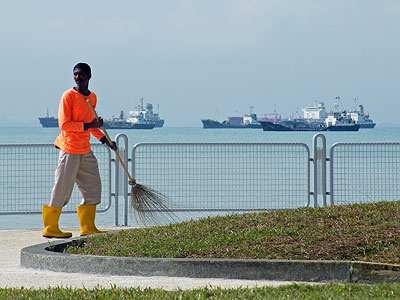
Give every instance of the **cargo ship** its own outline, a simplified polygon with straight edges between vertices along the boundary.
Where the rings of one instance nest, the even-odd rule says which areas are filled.
[[[115,118],[111,120],[104,120],[104,127],[107,129],[152,129],[156,126],[154,122],[142,120],[138,118],[134,118],[124,119]],[[57,119],[53,117],[42,117],[44,118],[39,118],[40,124],[41,122],[42,127],[58,127],[58,119]]]
[[[125,112],[121,111],[119,117],[114,118],[106,120],[104,120],[104,127],[107,129],[152,129],[156,127],[162,128],[164,124],[164,120],[160,118],[158,113],[154,113],[152,103],[147,103],[145,108],[143,105],[143,98],[140,98],[141,104],[137,106],[133,111],[129,111],[129,116],[125,117],[124,113]],[[39,119],[42,127],[58,127],[58,118],[50,117],[47,110],[47,116]]]
[[[344,120],[338,121],[334,124],[329,125],[323,122],[319,122],[297,119],[291,120],[285,120],[280,122],[276,124],[271,122],[265,121],[260,121],[261,125],[262,125],[263,131],[357,131],[360,129],[360,125],[355,123],[350,120]]]
[[[155,113],[153,110],[153,106],[151,103],[147,103],[145,108],[143,104],[144,98],[139,98],[140,104],[133,109],[135,110],[129,111],[129,114],[130,118],[137,118],[145,120],[147,123],[150,122],[154,123],[156,125],[153,127],[157,127],[159,128],[163,127],[164,123],[164,120],[160,118],[159,113]]]
[[[131,111],[129,111],[127,118],[122,110],[119,117],[104,121],[104,127],[107,129],[152,129],[156,127],[162,128],[164,124],[164,120],[159,117],[159,114],[153,111],[153,105],[148,102],[144,108],[143,102],[143,98],[140,99],[140,104]]]
[[[49,115],[49,111],[47,108],[47,113],[46,117],[40,117],[38,118],[40,123],[44,128],[53,127],[58,127],[58,119],[54,117],[50,117]]]
[[[278,122],[260,121],[263,131],[358,131],[361,127],[346,111],[338,112],[326,112],[324,103],[320,102],[312,106],[306,107],[302,109],[303,113],[303,118],[292,118],[276,121]]]
[[[243,117],[236,116],[230,117],[222,122],[216,120],[208,119],[202,119],[203,128],[206,129],[260,129],[262,128],[260,120],[265,120],[272,121],[276,119],[261,118],[257,118],[257,114],[252,112],[253,107],[251,105],[250,109],[250,113],[245,114]]]
[[[358,105],[357,110],[353,111],[351,111],[351,110],[347,112],[350,116],[356,123],[360,125],[360,128],[364,128],[362,129],[368,128],[372,129],[373,128],[377,125],[376,124],[372,119],[371,120],[369,114],[364,112],[364,108],[363,105]]]
[[[114,118],[110,120],[104,120],[104,127],[107,129],[153,129],[155,126],[155,122],[147,120],[145,120],[143,114],[139,114],[125,118],[124,113],[125,112],[121,111],[119,118]]]
[[[257,119],[256,114],[247,114],[243,116],[245,117],[229,117],[228,120],[221,122],[215,120],[207,119],[202,119],[203,128],[207,129],[230,128],[247,128],[258,129],[262,128],[260,123]]]
[[[334,112],[328,113],[331,114],[337,114],[339,113],[346,118],[349,118],[353,120],[356,124],[360,125],[360,129],[370,129],[375,128],[376,124],[370,117],[368,113],[365,113],[364,108],[362,104],[358,105],[358,97],[353,97],[353,100],[355,104],[355,109],[353,110],[349,109],[349,110],[340,109],[340,102],[341,98],[339,96],[335,97],[336,101],[334,104]]]

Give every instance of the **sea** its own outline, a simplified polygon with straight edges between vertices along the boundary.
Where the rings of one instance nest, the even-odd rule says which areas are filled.
[[[125,134],[128,138],[130,150],[137,143],[153,142],[174,143],[306,143],[312,152],[313,146],[313,137],[317,134],[323,134],[326,139],[328,153],[331,146],[339,142],[361,143],[380,142],[400,142],[400,126],[378,126],[373,129],[361,129],[356,132],[265,132],[261,129],[204,129],[200,127],[171,127],[155,128],[151,130],[107,130],[112,139],[119,134]],[[52,144],[60,132],[59,128],[44,128],[37,126],[31,127],[0,127],[0,144]],[[42,218],[40,214],[22,215],[0,215],[0,229],[11,228],[42,228]],[[100,226],[115,226],[115,216],[114,209],[112,208],[104,213],[98,213],[96,217],[96,224]],[[60,217],[60,226],[69,227],[78,227],[79,225],[76,214],[65,214]],[[180,220],[194,219],[216,214],[211,212],[195,212],[191,213],[187,212],[180,216]],[[128,226],[140,226],[133,215],[129,215]],[[43,205],[48,204],[49,199],[43,199]],[[123,217],[120,213],[118,226],[122,221]],[[92,142],[98,142],[93,138]]]

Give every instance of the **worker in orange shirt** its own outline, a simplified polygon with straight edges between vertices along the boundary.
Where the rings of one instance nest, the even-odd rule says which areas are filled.
[[[59,228],[58,223],[62,208],[68,203],[75,183],[82,195],[82,202],[77,208],[78,217],[80,225],[80,235],[88,235],[102,232],[95,227],[96,206],[101,202],[101,180],[96,157],[92,153],[90,145],[90,134],[112,149],[117,150],[115,142],[111,144],[99,128],[103,125],[103,120],[94,118],[94,114],[88,104],[87,98],[95,108],[98,100],[94,92],[89,90],[89,81],[91,77],[91,67],[85,63],[78,63],[73,69],[73,75],[76,86],[63,93],[60,102],[58,116],[61,133],[56,139],[54,144],[60,151],[58,165],[55,174],[55,183],[53,188],[50,202],[48,206],[44,205],[42,211],[44,226],[43,236],[50,238],[68,238],[72,236],[72,232],[62,232]]]

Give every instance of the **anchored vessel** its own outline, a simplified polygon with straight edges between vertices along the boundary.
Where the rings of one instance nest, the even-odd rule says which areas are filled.
[[[121,111],[119,118],[112,118],[114,119],[104,121],[104,125],[106,129],[152,129],[155,127],[163,127],[164,123],[164,120],[160,118],[158,113],[154,113],[153,109],[153,105],[151,103],[147,103],[145,108],[143,105],[143,97],[140,100],[141,103],[133,110],[129,112],[129,116],[126,118],[123,111]]]
[[[358,105],[358,107],[356,111],[350,111],[347,113],[351,115],[350,116],[356,123],[360,125],[360,128],[373,128],[377,125],[376,124],[372,119],[371,120],[369,114],[364,112],[364,108],[363,105]]]
[[[261,128],[261,124],[260,123],[257,119],[256,114],[247,114],[243,116],[245,117],[229,117],[228,120],[222,121],[224,122],[219,122],[215,120],[207,119],[203,119],[201,120],[203,124],[203,128],[208,129],[229,128],[250,128],[257,129]]]
[[[58,127],[58,119],[54,117],[50,117],[49,115],[49,111],[47,108],[47,113],[46,117],[40,117],[38,118],[42,127]]]
[[[163,127],[164,123],[164,120],[160,118],[158,113],[154,113],[152,103],[147,103],[145,108],[143,105],[143,99],[144,98],[140,99],[141,104],[137,106],[133,111],[129,111],[129,116],[125,117],[123,110],[118,117],[107,120],[104,120],[104,127],[107,129],[152,129],[155,127]],[[58,127],[58,119],[54,117],[50,117],[47,110],[47,116],[38,119],[43,127]]]
[[[261,118],[257,118],[256,114],[252,112],[253,106],[250,106],[250,113],[245,114],[243,117],[237,116],[228,117],[228,120],[225,120],[222,122],[210,119],[202,119],[203,128],[208,129],[223,129],[227,128],[240,129],[247,128],[254,129],[258,129],[262,128],[260,121],[263,120],[273,121],[276,119]]]
[[[261,124],[264,131],[357,131],[360,129],[361,125],[355,121],[347,111],[335,112],[326,113],[324,103],[321,102],[316,105],[303,108],[303,118],[295,118],[280,120],[276,122],[264,121],[260,121]]]
[[[261,124],[264,131],[357,131],[360,129],[360,125],[346,121],[342,121],[338,122],[334,125],[326,125],[326,123],[320,122],[316,122],[297,119],[299,120],[286,120],[282,121],[277,124],[267,121],[260,121]]]
[[[114,118],[110,120],[105,120],[104,123],[104,127],[107,129],[153,129],[155,126],[155,122],[147,120],[145,120],[143,114],[139,114],[134,116],[130,116],[129,118],[125,118],[123,113],[125,112],[121,111],[119,118]]]
[[[141,118],[141,114],[142,115],[144,120],[148,121],[153,122],[155,123],[155,127],[163,127],[164,123],[164,120],[160,118],[159,113],[155,113],[153,110],[153,106],[151,103],[147,103],[145,107],[143,105],[144,98],[140,98],[140,105],[139,105],[133,110],[128,112],[131,117],[137,117]]]

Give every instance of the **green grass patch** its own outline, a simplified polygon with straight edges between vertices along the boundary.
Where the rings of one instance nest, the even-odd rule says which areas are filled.
[[[391,263],[400,263],[400,202],[381,202],[369,204],[360,204],[319,208],[305,208],[257,213],[211,217],[175,224],[127,230],[123,230],[115,234],[99,235],[87,238],[81,246],[67,249],[66,253],[110,256],[133,257],[211,258],[266,259],[336,260],[346,260]]]
[[[15,299],[21,300],[50,299],[55,300],[74,299],[78,300],[82,299],[115,300],[128,299],[143,300],[148,299],[173,300],[212,299],[216,300],[221,299],[229,300],[238,299],[267,299],[271,300],[280,299],[349,299],[355,300],[359,299],[363,300],[368,299],[399,299],[400,293],[400,285],[379,284],[375,285],[333,284],[317,285],[292,284],[287,286],[273,287],[226,289],[217,288],[215,289],[205,288],[190,290],[181,290],[169,291],[158,289],[118,288],[114,287],[107,289],[103,288],[87,289],[59,288],[38,289],[6,288],[0,289],[0,299],[4,300]]]

